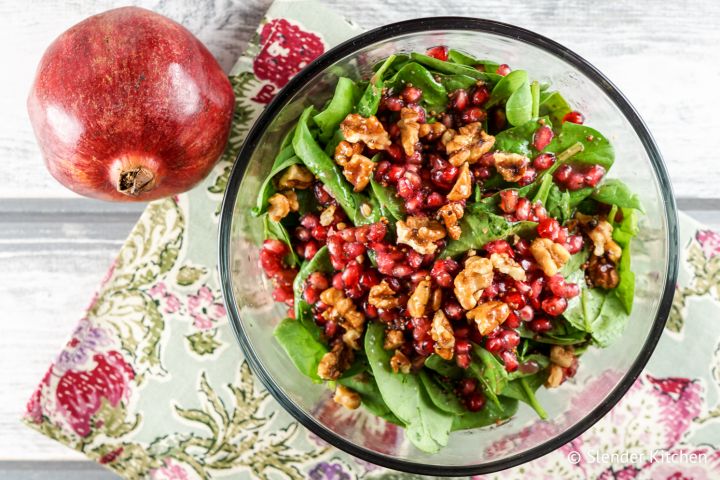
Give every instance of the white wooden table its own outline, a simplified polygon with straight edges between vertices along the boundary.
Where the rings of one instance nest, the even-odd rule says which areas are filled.
[[[142,210],[142,205],[101,203],[80,198],[57,184],[45,170],[26,115],[25,100],[38,61],[45,48],[60,32],[88,16],[129,2],[113,0],[52,0],[23,2],[0,0],[0,51],[5,66],[0,83],[0,299],[2,305],[0,351],[0,478],[106,479],[116,477],[68,449],[22,426],[18,419],[33,388],[74,327],[120,245]],[[394,1],[391,8],[379,0],[340,0],[333,2],[336,9],[366,28],[413,17],[447,15],[479,16],[511,23],[545,34],[576,51],[608,75],[632,101],[652,129],[667,162],[680,208],[715,228],[720,227],[720,157],[715,153],[720,121],[720,3],[710,0],[607,2],[580,0],[505,1],[497,0]],[[133,0],[135,4],[147,7],[181,22],[206,43],[225,69],[229,69],[251,36],[271,0]]]

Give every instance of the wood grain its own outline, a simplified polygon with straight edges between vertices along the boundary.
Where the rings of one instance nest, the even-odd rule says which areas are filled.
[[[9,67],[0,81],[0,154],[4,167],[0,172],[0,296],[4,331],[0,339],[0,365],[4,366],[0,384],[0,478],[114,478],[109,474],[86,462],[31,464],[33,460],[80,460],[84,457],[22,426],[18,420],[27,398],[73,329],[121,243],[141,212],[142,205],[112,205],[80,199],[59,185],[45,172],[25,112],[25,98],[37,63],[45,47],[62,31],[91,14],[129,3],[116,0],[47,0],[24,2],[0,2],[0,53]],[[709,0],[666,2],[593,2],[582,0],[424,2],[401,0],[393,2],[342,0],[332,2],[333,7],[366,28],[413,17],[445,15],[466,15],[495,19],[534,30],[568,46],[597,66],[628,96],[649,124],[665,156],[680,205],[700,220],[720,229],[720,159],[707,152],[712,132],[720,130],[720,117],[714,113],[720,102],[720,28],[720,3]],[[144,0],[129,2],[152,9],[183,23],[207,45],[227,70],[250,39],[270,0]],[[65,477],[51,473],[63,467]]]

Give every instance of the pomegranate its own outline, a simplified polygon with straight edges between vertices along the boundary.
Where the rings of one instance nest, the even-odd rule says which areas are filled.
[[[207,175],[223,151],[228,137],[234,105],[233,91],[228,79],[209,51],[184,27],[161,15],[136,7],[124,7],[90,17],[61,34],[49,47],[40,62],[28,100],[29,116],[49,171],[60,183],[79,194],[104,200],[125,201],[146,201],[187,191]]]

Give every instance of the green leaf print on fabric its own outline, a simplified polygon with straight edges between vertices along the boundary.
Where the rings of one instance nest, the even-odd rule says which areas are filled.
[[[190,349],[198,355],[209,355],[214,353],[216,349],[222,346],[222,343],[217,340],[217,329],[209,330],[200,331],[190,335],[186,336]]]

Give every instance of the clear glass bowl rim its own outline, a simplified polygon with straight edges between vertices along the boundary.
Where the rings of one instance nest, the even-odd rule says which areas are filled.
[[[467,17],[430,17],[409,20],[390,24],[365,32],[331,49],[312,62],[288,82],[261,114],[250,130],[237,156],[228,181],[221,209],[219,231],[219,265],[221,286],[227,309],[230,323],[247,360],[255,374],[271,394],[299,423],[330,444],[354,456],[381,466],[411,473],[426,475],[459,476],[486,474],[506,469],[535,459],[555,450],[579,436],[604,416],[624,395],[640,374],[652,354],[663,331],[672,303],[678,268],[677,210],[668,174],[658,147],[643,120],[622,93],[596,68],[577,54],[560,44],[534,32],[497,21]],[[633,127],[646,151],[657,176],[667,219],[668,267],[665,286],[654,322],[639,355],[607,398],[585,417],[566,431],[525,452],[499,460],[478,464],[453,467],[415,463],[377,453],[359,446],[335,434],[296,406],[263,368],[245,332],[238,312],[232,287],[230,257],[232,216],[237,195],[248,161],[265,130],[293,96],[307,81],[339,60],[369,45],[405,34],[444,30],[473,31],[495,34],[538,47],[560,58],[584,74],[608,95]]]

